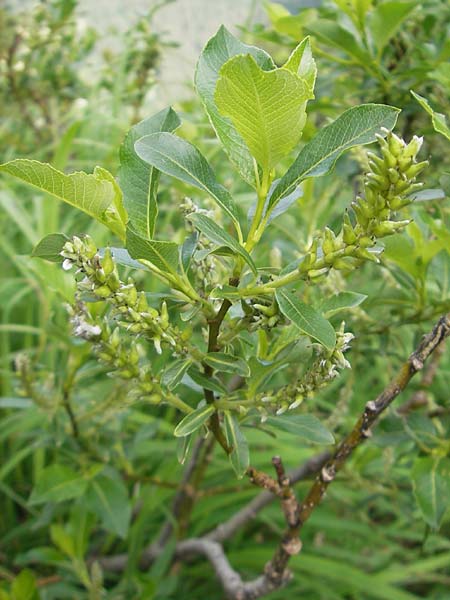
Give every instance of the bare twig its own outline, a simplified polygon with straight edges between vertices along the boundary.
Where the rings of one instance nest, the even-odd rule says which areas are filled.
[[[256,517],[259,512],[274,500],[276,497],[271,491],[263,491],[245,506],[226,521],[218,526],[203,537],[213,541],[222,542],[230,538],[241,528]],[[330,452],[323,452],[311,458],[302,465],[298,467],[289,473],[289,477],[291,485],[308,477],[316,473],[330,457]]]

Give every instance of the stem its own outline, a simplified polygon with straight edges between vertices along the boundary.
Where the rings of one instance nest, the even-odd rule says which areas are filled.
[[[207,352],[217,352],[220,348],[217,341],[221,325],[228,311],[232,304],[228,299],[224,299],[218,312],[212,319],[208,320],[209,329],[208,340],[208,347]],[[209,423],[210,428],[216,439],[228,455],[231,451],[221,428],[218,414],[216,411],[211,417]],[[208,404],[214,404],[215,400],[213,392],[205,388],[204,393],[205,399]],[[213,368],[209,365],[203,363],[204,373],[210,379],[214,372]],[[239,283],[239,279],[232,277],[229,281],[229,285],[236,287]]]
[[[250,253],[260,238],[262,233],[256,235],[261,222],[267,196],[270,184],[270,178],[267,168],[263,173],[263,180],[259,186],[259,180],[257,180],[257,204],[255,212],[247,238],[245,245],[246,250]],[[267,216],[266,214],[265,220],[267,220]]]
[[[69,393],[67,390],[64,390],[63,395],[62,403],[67,414],[71,425],[73,437],[77,439],[79,438],[79,430],[76,418],[71,405]]]

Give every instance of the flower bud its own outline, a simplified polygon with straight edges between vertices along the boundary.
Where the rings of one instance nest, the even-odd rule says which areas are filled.
[[[343,258],[339,258],[333,262],[333,267],[336,269],[347,272],[353,270],[354,266],[348,257],[347,259]]]
[[[371,172],[366,175],[367,183],[373,185],[371,186],[382,190],[386,190],[390,187],[390,182],[389,178],[385,175],[379,175]]]
[[[113,349],[117,349],[119,347],[120,343],[120,332],[119,328],[116,327],[110,337],[110,345],[111,345]]]
[[[349,216],[346,211],[343,218],[343,240],[346,245],[352,244],[356,241],[357,237],[355,233]]]
[[[95,256],[97,252],[97,249],[96,245],[93,240],[90,236],[85,236],[84,240],[84,245],[85,249],[84,251],[86,258],[91,259]]]
[[[138,297],[138,293],[136,287],[132,284],[128,284],[127,286],[122,288],[124,291],[125,298],[127,303],[131,306],[134,306],[137,302]]]
[[[406,177],[411,180],[415,178],[424,168],[428,166],[429,162],[427,161],[423,161],[421,162],[412,164],[405,172]]]
[[[391,235],[395,233],[396,232],[396,228],[394,227],[394,223],[390,221],[384,221],[384,222],[377,223],[373,229],[374,234],[378,237],[383,237]]]
[[[169,325],[169,316],[167,306],[167,304],[164,300],[161,305],[160,314],[160,319],[159,317],[160,324],[163,329],[166,329]]]
[[[362,208],[360,201],[358,202],[353,202],[351,205],[356,217],[356,219],[359,225],[364,229],[366,228],[369,222],[370,218],[371,217],[366,214],[366,210]]]
[[[378,263],[380,262],[378,258],[375,254],[370,252],[365,248],[360,248],[355,251],[356,256],[359,258],[371,261],[372,262]]]
[[[119,290],[120,288],[120,281],[118,275],[116,271],[113,271],[107,278],[106,283],[111,290],[115,292]]]
[[[104,272],[107,276],[114,272],[115,268],[115,264],[113,260],[110,248],[106,248],[103,259],[101,260],[101,264]]]
[[[325,227],[324,233],[324,237],[322,245],[323,252],[325,256],[332,253],[336,250],[336,237],[333,231],[329,227]]]
[[[98,287],[94,290],[95,295],[101,298],[105,299],[111,296],[112,295],[112,291],[110,289],[107,285],[103,285]]]
[[[148,308],[148,303],[144,292],[140,292],[138,298],[137,305],[136,309],[137,308],[138,312],[143,313],[147,312],[149,307]]]
[[[400,157],[398,160],[398,166],[399,170],[403,173],[405,173],[408,168],[412,165],[412,158],[410,157]]]
[[[397,158],[392,154],[388,148],[382,148],[381,150],[384,160],[385,163],[388,168],[392,168],[396,167],[397,163]]]
[[[137,365],[139,361],[139,353],[137,347],[134,345],[132,345],[129,351],[128,357],[129,361],[132,365]]]
[[[390,168],[388,170],[388,176],[391,183],[394,184],[398,181],[400,177],[399,173],[396,169]]]
[[[371,152],[367,152],[367,156],[369,159],[369,165],[372,171],[373,171],[378,174],[382,174],[384,172],[385,168],[385,164],[382,158]]]
[[[128,310],[128,314],[135,323],[139,323],[142,321],[142,317],[141,314],[134,310],[133,308],[129,307]]]
[[[63,261],[62,266],[63,270],[66,271],[70,271],[73,266],[73,262],[69,259],[67,258]]]
[[[394,133],[390,132],[387,137],[387,141],[388,143],[389,149],[393,156],[400,157],[403,153],[405,146],[405,142]]]
[[[75,252],[80,253],[82,253],[85,248],[85,247],[81,239],[77,236],[73,236],[72,240],[75,251]]]
[[[323,269],[319,269],[315,270],[316,269],[310,270],[308,272],[308,277],[311,279],[316,279],[327,273],[329,269],[327,268],[321,268]]]
[[[403,156],[406,157],[410,157],[415,158],[415,157],[418,153],[420,150],[423,143],[423,137],[419,137],[415,135],[414,135],[412,139],[409,143],[405,148],[403,152]]]
[[[361,236],[359,239],[359,246],[363,248],[372,247],[374,244],[374,239],[368,236]]]

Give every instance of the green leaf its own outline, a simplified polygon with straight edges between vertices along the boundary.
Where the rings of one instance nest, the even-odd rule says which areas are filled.
[[[127,228],[126,246],[131,258],[138,260],[147,261],[164,273],[176,274],[179,260],[179,246],[173,242],[150,240],[144,239],[132,230]]]
[[[210,294],[210,298],[224,298],[228,299],[233,302],[240,300],[242,296],[241,295],[239,288],[225,284],[221,286],[213,289]]]
[[[228,392],[226,388],[217,378],[213,377],[208,377],[202,373],[197,369],[191,368],[188,374],[195,383],[203,388],[210,390],[219,394],[220,395],[226,395]]]
[[[436,132],[440,133],[450,140],[450,129],[447,123],[445,115],[435,112],[430,105],[427,99],[412,91],[410,92],[417,101],[425,110],[432,118],[432,125]]]
[[[220,352],[211,352],[205,355],[204,362],[219,372],[228,372],[237,374],[243,377],[248,377],[250,374],[250,370],[247,363],[241,358]]]
[[[124,539],[127,535],[131,516],[131,507],[126,486],[120,479],[113,479],[104,475],[99,475],[90,481],[88,489],[83,501],[87,509],[94,513],[100,520],[104,529]]]
[[[189,268],[193,255],[196,249],[199,235],[197,231],[193,231],[192,234],[185,239],[182,245],[181,252],[181,260],[184,271],[187,272]]]
[[[396,122],[399,110],[391,106],[372,104],[367,104],[351,108],[346,111],[332,123],[325,127],[308,143],[302,149],[294,162],[275,187],[270,197],[269,204],[269,210],[275,206],[282,197],[292,192],[300,182],[309,177],[322,176],[331,170],[337,159],[344,151],[357,145],[362,145],[374,142],[377,134],[385,135],[381,128],[392,129]]]
[[[306,30],[321,42],[339,49],[349,55],[360,64],[364,66],[369,65],[374,61],[362,44],[349,30],[330,20],[321,19],[307,25]]]
[[[188,216],[193,223],[206,237],[219,246],[226,246],[242,257],[251,268],[255,275],[257,271],[253,260],[244,247],[239,244],[234,238],[212,220],[208,217],[200,213],[194,213]]]
[[[97,220],[110,229],[123,240],[125,236],[125,226],[120,217],[115,206],[117,199],[117,191],[113,183],[105,178],[105,169],[95,170],[93,174],[78,172],[67,175],[55,169],[51,165],[34,160],[22,159],[17,159],[1,165],[0,170],[13,176],[28,184],[61,200],[81,210]]]
[[[277,290],[276,297],[280,309],[284,316],[290,320],[297,328],[329,349],[333,349],[336,343],[336,335],[334,330],[330,323],[318,312],[310,306],[305,304],[296,296],[281,290]]]
[[[412,469],[412,478],[414,494],[418,505],[422,513],[424,519],[433,529],[438,529],[445,513],[448,507],[448,500],[450,493],[450,458],[441,459],[429,456],[417,458]]]
[[[315,61],[312,56],[311,47],[309,37],[306,37],[292,52],[285,64],[284,63],[283,68],[286,69],[302,78],[308,86],[310,95],[312,99],[314,90],[317,73],[317,69]]]
[[[177,440],[177,459],[180,464],[183,465],[189,453],[190,448],[193,436],[191,435],[187,435],[182,437]]]
[[[106,215],[107,219],[112,219],[113,223],[118,215],[120,220],[125,227],[128,221],[128,215],[123,203],[123,195],[122,190],[114,176],[106,169],[97,165],[94,172],[98,179],[106,181],[112,184],[115,192],[113,202],[116,212],[113,212],[111,216],[107,211]]]
[[[238,478],[241,479],[245,474],[249,466],[249,450],[247,441],[240,428],[236,416],[228,411],[224,411],[224,418],[225,432],[227,443],[232,449],[231,453],[229,455],[230,462]]]
[[[311,444],[335,444],[334,436],[327,430],[317,418],[312,415],[293,415],[291,416],[270,416],[267,418],[266,425],[294,435]]]
[[[267,225],[273,221],[276,218],[286,212],[303,194],[302,186],[299,186],[286,196],[284,196],[270,212],[270,214],[267,220]],[[268,209],[269,201],[272,191],[278,183],[279,179],[277,179],[272,184],[267,197],[263,211],[263,217],[265,217]],[[256,209],[257,199],[249,209],[248,216],[249,222],[253,219]]]
[[[360,305],[367,297],[367,295],[351,292],[342,292],[332,296],[324,301],[320,306],[320,310],[327,319],[340,312]]]
[[[173,432],[176,437],[183,437],[190,434],[200,428],[210,417],[215,411],[215,407],[211,405],[204,405],[189,414],[180,421]]]
[[[32,252],[31,256],[36,257],[53,262],[61,262],[62,258],[60,254],[65,244],[69,239],[66,235],[57,233],[53,234],[50,234],[44,237],[35,247]]]
[[[157,201],[157,191],[159,180],[159,172],[157,168],[151,167],[136,154],[134,147],[136,141],[144,136],[158,132],[172,132],[180,126],[180,120],[173,108],[167,108],[133,126],[128,132],[120,149],[120,161],[119,180],[123,192],[125,205],[132,225],[139,235],[147,239],[154,238],[156,220],[158,212]]]
[[[81,496],[86,491],[87,481],[72,469],[66,466],[58,464],[54,464],[41,471],[38,478],[29,500],[29,504],[38,504],[46,502],[60,502]]]
[[[235,127],[246,143],[252,155],[267,176],[276,164],[293,149],[300,139],[306,121],[306,101],[312,97],[311,87],[301,78],[284,68],[266,71],[260,68],[251,55],[233,57],[221,69],[215,95],[216,105],[223,116],[230,118]]]
[[[63,526],[57,523],[53,523],[55,524],[50,525],[50,537],[53,544],[63,553],[72,558],[76,558],[77,553],[75,545],[75,541],[74,537],[67,532]]]
[[[36,579],[32,571],[26,569],[21,571],[19,575],[15,577],[11,585],[11,600],[37,600],[41,597],[38,592],[38,588],[36,583]]]
[[[245,143],[228,118],[221,115],[214,101],[214,94],[221,67],[231,58],[238,55],[251,55],[262,69],[267,70],[275,69],[275,65],[269,55],[264,51],[256,47],[244,44],[230,33],[225,27],[221,26],[217,33],[208,41],[200,56],[196,69],[195,80],[196,89],[201,98],[208,116],[215,131],[230,159],[245,180],[255,187],[255,177],[253,160]]]
[[[165,173],[200,189],[210,195],[233,220],[235,224],[239,223],[237,208],[228,190],[218,183],[214,173],[207,161],[196,147],[178,136],[168,133],[157,133],[140,138],[135,144],[135,151],[142,160]]]
[[[142,263],[136,260],[132,259],[128,251],[124,248],[113,247],[109,247],[110,250],[115,262],[120,265],[137,270],[142,270],[150,272],[152,271]],[[100,248],[99,253],[100,257],[104,257],[105,248]]]
[[[380,54],[389,41],[398,30],[401,25],[411,12],[418,4],[416,0],[405,1],[405,0],[400,1],[396,0],[390,1],[388,0],[377,5],[370,15],[368,19],[369,28],[375,45]]]
[[[170,364],[165,370],[162,376],[161,382],[171,390],[175,389],[180,382],[192,363],[191,359],[177,359]]]

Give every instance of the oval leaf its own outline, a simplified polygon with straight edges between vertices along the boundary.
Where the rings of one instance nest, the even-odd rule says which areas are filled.
[[[135,152],[142,160],[163,172],[184,182],[194,186],[208,193],[234,221],[238,225],[238,215],[236,206],[228,190],[218,183],[214,173],[207,161],[197,148],[183,139],[170,133],[157,133],[141,137],[135,144]]]
[[[372,143],[376,140],[376,134],[384,135],[380,128],[393,129],[400,109],[384,105],[367,104],[351,108],[346,111],[331,124],[321,129],[317,135],[308,143],[302,149],[294,162],[275,187],[270,197],[269,204],[269,210],[276,205],[279,199],[293,191],[300,182],[309,177],[325,175],[333,166],[336,160],[344,151],[354,146]]]
[[[241,479],[245,474],[249,466],[249,450],[247,441],[240,428],[236,416],[228,411],[224,411],[224,417],[225,433],[228,446],[233,449],[229,455],[230,462],[238,478]]]
[[[266,71],[260,68],[253,57],[249,55],[232,57],[221,69],[215,95],[215,102],[221,114],[231,119],[236,129],[245,141],[252,155],[265,173],[269,173],[285,155],[293,149],[300,139],[306,119],[306,101],[312,97],[311,88],[302,78],[288,70],[283,68]]]
[[[115,207],[117,191],[112,182],[105,177],[105,170],[101,169],[93,174],[89,174],[82,172],[77,172],[67,175],[48,164],[34,160],[22,159],[17,159],[1,165],[0,170],[9,174],[32,186],[57,198],[79,209],[99,221],[110,229],[123,240],[125,236],[125,225]]]
[[[217,32],[207,43],[201,54],[196,68],[195,83],[197,91],[202,100],[206,111],[217,136],[223,145],[230,159],[245,180],[255,187],[255,176],[253,160],[245,143],[229,119],[220,114],[214,100],[216,85],[221,67],[231,58],[238,55],[252,55],[257,63],[263,70],[270,70],[276,67],[269,55],[262,49],[244,44],[229,32],[225,27],[221,26]]]
[[[189,216],[189,218],[200,231],[209,239],[219,246],[226,246],[242,257],[251,268],[256,275],[256,267],[253,260],[247,251],[230,235],[210,218],[203,214],[195,213]]]
[[[191,368],[188,374],[195,383],[205,389],[215,392],[220,395],[225,395],[228,393],[225,387],[217,378],[213,377],[208,377],[195,368]]]
[[[291,416],[281,416],[277,417],[271,416],[267,417],[266,425],[294,435],[311,444],[335,444],[334,436],[327,430],[317,418],[312,415],[293,415]]]
[[[30,504],[37,504],[47,502],[60,502],[81,496],[85,492],[88,482],[72,469],[66,466],[58,464],[54,464],[41,471],[36,485],[33,490],[29,500]]]
[[[168,366],[165,370],[162,376],[161,382],[171,390],[175,389],[182,379],[184,375],[193,362],[189,359],[177,359]]]
[[[131,507],[126,487],[122,481],[110,478],[106,476],[100,475],[91,481],[84,499],[87,508],[97,515],[105,529],[122,538],[126,537],[128,531],[131,515]]]
[[[132,229],[127,229],[126,244],[130,257],[139,260],[146,260],[155,266],[164,273],[176,274],[179,260],[179,247],[176,243],[165,241],[147,240],[139,236]]]
[[[297,328],[329,349],[333,349],[336,343],[336,336],[335,331],[329,322],[318,312],[310,306],[305,304],[293,294],[282,291],[276,291],[276,298],[280,309],[284,316],[290,320]]]
[[[367,295],[353,292],[342,292],[332,296],[324,301],[320,306],[320,310],[325,317],[328,318],[340,312],[360,305],[367,297]]]
[[[199,408],[194,411],[182,419],[175,429],[173,434],[177,437],[183,437],[199,429],[209,418],[215,411],[215,407],[211,405],[207,405]]]
[[[250,370],[248,364],[243,359],[220,352],[211,352],[205,355],[204,362],[213,368],[218,371],[234,373],[247,378],[250,374]]]
[[[448,500],[450,492],[450,459],[440,459],[429,456],[417,458],[413,466],[412,475],[413,488],[415,497],[424,519],[432,528],[438,529],[445,513],[448,507]]]
[[[150,239],[154,238],[156,219],[158,211],[157,204],[157,191],[159,179],[159,172],[156,168],[151,167],[136,154],[134,147],[135,142],[144,136],[158,132],[172,132],[180,126],[180,120],[173,108],[167,108],[150,117],[136,124],[128,132],[120,149],[120,162],[119,179],[123,194],[123,200],[131,223],[136,231],[145,238]]]
[[[57,233],[53,234],[50,234],[44,237],[34,248],[31,256],[41,258],[53,262],[62,262],[61,252],[65,244],[69,239],[66,235]]]

